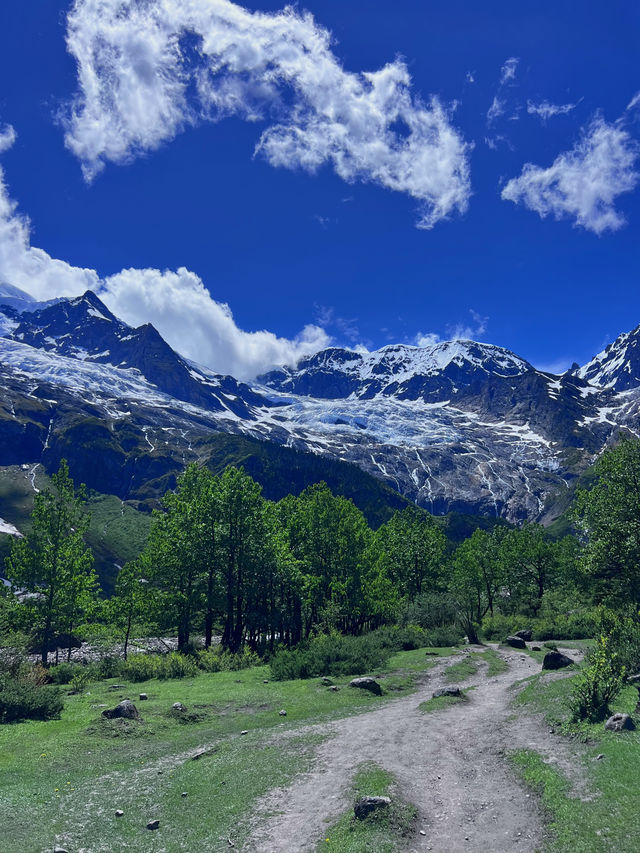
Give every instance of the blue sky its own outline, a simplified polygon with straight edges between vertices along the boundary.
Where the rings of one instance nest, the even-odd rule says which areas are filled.
[[[250,376],[264,366],[331,342],[370,347],[468,334],[509,348],[538,365],[561,367],[585,361],[616,335],[640,323],[638,276],[640,106],[628,106],[640,89],[640,6],[634,2],[505,2],[328,0],[303,4],[315,21],[278,16],[281,4],[154,0],[156,18],[134,21],[136,5],[128,0],[124,20],[111,19],[117,0],[78,0],[73,19],[72,57],[64,44],[71,3],[32,0],[0,7],[0,130],[5,127],[0,160],[6,184],[0,243],[0,276],[42,298],[94,286],[127,322],[153,321],[176,348],[216,369]],[[172,34],[184,26],[214,45],[205,59],[196,36],[181,39],[181,64],[163,65],[159,89],[154,54],[159,32]],[[295,58],[271,43],[274,25],[302,49]],[[385,69],[375,102],[360,74]],[[93,62],[95,47],[111,40],[112,66]],[[101,99],[90,99],[89,78],[100,88]],[[398,98],[405,99],[401,121],[393,118]],[[210,74],[219,52],[227,64]],[[320,27],[333,35],[323,48]],[[388,142],[377,150],[381,126]],[[226,26],[233,48],[221,38]],[[125,54],[135,39],[134,58]],[[75,97],[76,121],[69,120]]]

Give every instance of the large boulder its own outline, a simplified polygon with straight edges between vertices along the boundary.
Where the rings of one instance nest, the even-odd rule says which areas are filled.
[[[527,642],[531,642],[533,633],[531,629],[523,629],[516,632],[514,636],[522,639]]]
[[[546,654],[543,660],[542,669],[545,670],[556,670],[570,666],[576,662],[567,656],[558,651],[551,650]]]
[[[450,697],[461,697],[462,695],[461,691],[459,687],[447,687],[436,690],[432,695],[432,698],[438,698],[447,696]]]
[[[519,649],[526,649],[526,645],[525,640],[518,636],[509,636],[505,638],[504,643],[505,644],[511,647]]]
[[[616,713],[607,720],[605,724],[605,729],[610,731],[617,732],[625,730],[634,730],[635,728],[633,721],[629,715],[625,713]]]
[[[382,695],[382,689],[379,683],[373,677],[362,677],[360,678],[356,678],[350,681],[350,686],[356,688],[367,690],[377,695]]]
[[[354,813],[357,820],[364,820],[371,813],[378,810],[388,808],[391,803],[390,797],[380,796],[366,796],[359,799],[354,806]]]
[[[102,712],[102,716],[108,719],[113,719],[120,718],[134,720],[140,720],[140,715],[134,703],[127,699],[125,699],[112,709],[108,709]]]

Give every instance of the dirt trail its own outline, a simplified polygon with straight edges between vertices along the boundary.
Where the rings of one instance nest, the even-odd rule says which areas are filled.
[[[319,731],[330,736],[318,749],[312,771],[298,776],[288,788],[274,790],[258,804],[258,819],[253,835],[242,848],[248,853],[307,853],[314,850],[329,826],[350,806],[349,789],[359,763],[373,761],[396,776],[403,798],[417,806],[419,818],[418,828],[426,833],[407,841],[406,851],[438,851],[442,853],[534,853],[542,844],[543,826],[536,800],[517,782],[503,753],[521,746],[534,748],[557,761],[565,747],[552,737],[542,721],[516,714],[510,706],[512,684],[540,670],[540,665],[526,655],[510,652],[500,653],[510,666],[508,672],[488,679],[483,670],[464,684],[475,685],[468,702],[425,714],[418,707],[444,682],[443,671],[453,660],[449,658],[429,673],[416,693],[388,703],[375,710],[326,725],[297,729],[296,734]]]

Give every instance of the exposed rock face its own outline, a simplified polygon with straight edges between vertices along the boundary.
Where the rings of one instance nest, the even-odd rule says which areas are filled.
[[[509,636],[505,638],[504,643],[505,644],[511,647],[519,649],[526,649],[526,645],[525,641],[522,637],[518,636]]]
[[[357,820],[364,820],[372,813],[378,810],[388,808],[391,803],[391,798],[382,796],[367,796],[359,799],[354,806],[354,813]]]
[[[605,724],[605,729],[610,731],[617,732],[625,730],[634,730],[635,726],[629,714],[621,713],[616,713],[607,720]]]
[[[546,654],[543,660],[542,669],[545,670],[556,670],[570,666],[576,662],[567,656],[557,651],[552,650]]]
[[[114,719],[119,718],[133,720],[140,720],[140,716],[135,705],[130,700],[125,699],[112,709],[107,709],[102,712],[102,716],[108,719]]]
[[[366,690],[378,695],[382,695],[382,689],[379,683],[373,677],[362,677],[360,678],[356,678],[350,681],[350,686],[352,687]]]
[[[432,695],[432,698],[449,697],[461,697],[462,695],[461,689],[458,687],[447,687],[436,690]]]
[[[129,327],[112,314],[93,292],[74,299],[64,299],[43,307],[9,294],[15,305],[0,310],[0,465],[41,463],[50,471],[65,457],[76,480],[123,499],[151,500],[174,485],[186,462],[195,460],[209,435],[232,433],[355,465],[435,514],[453,511],[499,516],[512,520],[546,520],[555,516],[554,501],[619,431],[640,429],[640,328],[624,335],[586,366],[557,376],[542,372],[507,349],[469,341],[443,342],[429,347],[391,346],[366,354],[332,347],[302,360],[296,365],[267,373],[251,387],[231,377],[218,375],[190,363],[171,349],[152,326]]]

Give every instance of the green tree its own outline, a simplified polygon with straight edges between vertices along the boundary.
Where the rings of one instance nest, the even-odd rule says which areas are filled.
[[[509,530],[504,534],[500,546],[500,556],[505,583],[509,593],[510,609],[519,612],[529,612],[536,617],[541,607],[545,591],[555,586],[562,577],[568,552],[567,543],[551,541],[542,526],[537,524],[527,523],[522,528]]]
[[[149,593],[147,587],[148,582],[144,576],[145,570],[143,557],[140,557],[128,563],[119,571],[116,581],[115,594],[109,603],[109,617],[124,632],[124,645],[123,654],[126,661],[128,654],[128,649],[131,631],[134,621],[144,613],[148,606]]]
[[[10,554],[6,559],[7,576],[15,586],[28,590],[31,594],[28,605],[33,613],[36,630],[42,642],[42,663],[47,666],[49,649],[56,633],[62,631],[70,633],[95,596],[97,580],[93,567],[93,554],[84,541],[90,518],[86,508],[86,494],[83,485],[76,490],[70,477],[66,460],[62,460],[58,472],[52,475],[50,487],[36,495],[31,521],[31,530],[27,537],[14,540]]]
[[[202,610],[203,600],[212,625],[216,586],[216,525],[213,474],[194,463],[188,466],[178,481],[176,491],[167,493],[163,499],[163,509],[154,513],[149,539],[144,554],[150,580],[158,594],[158,601],[166,616],[177,628],[179,651],[188,645],[195,620]]]
[[[604,452],[593,468],[595,483],[591,489],[578,491],[574,509],[574,517],[584,538],[583,569],[587,580],[595,589],[598,599],[616,606],[640,603],[640,440],[624,439],[616,447]]]

